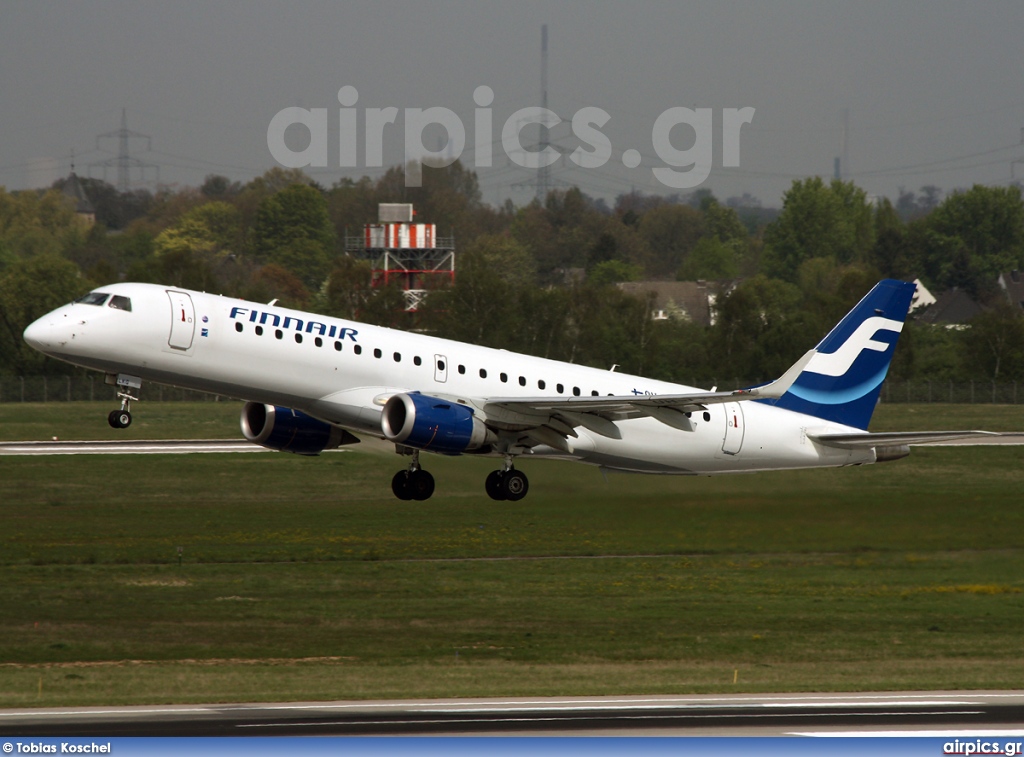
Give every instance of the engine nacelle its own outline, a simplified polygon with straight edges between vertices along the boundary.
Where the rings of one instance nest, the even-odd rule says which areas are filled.
[[[358,441],[356,437],[341,429],[313,418],[297,410],[283,407],[249,402],[243,408],[240,421],[243,435],[249,441],[274,450],[291,452],[303,455],[317,455],[322,451]]]
[[[384,407],[381,418],[382,429],[386,438],[390,441],[417,449],[450,454],[458,454],[468,450],[478,449],[489,441],[489,433],[484,423],[476,416],[471,408],[446,400],[417,393],[402,393],[390,397]]]

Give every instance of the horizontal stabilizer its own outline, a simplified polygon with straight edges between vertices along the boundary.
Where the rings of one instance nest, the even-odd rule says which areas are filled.
[[[912,445],[917,446],[969,439],[990,439],[1005,435],[994,432],[971,430],[967,431],[898,432],[827,434],[807,434],[813,441],[829,446],[845,449],[861,449],[899,445]]]

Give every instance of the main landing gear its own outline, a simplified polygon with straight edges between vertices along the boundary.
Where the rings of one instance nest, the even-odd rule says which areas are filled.
[[[398,499],[406,501],[413,500],[424,501],[430,498],[434,492],[435,484],[433,476],[421,468],[419,462],[419,451],[412,451],[412,460],[408,469],[396,472],[392,480],[392,491]],[[525,497],[530,486],[526,475],[512,466],[512,455],[506,455],[503,468],[492,472],[486,477],[485,490],[490,498],[497,501],[519,501]]]
[[[504,469],[492,471],[485,480],[485,489],[490,498],[497,501],[518,501],[525,497],[529,488],[529,482],[524,473],[515,469],[512,464],[512,459],[510,455],[506,455]]]
[[[422,469],[419,464],[419,451],[413,451],[412,460],[408,469],[397,472],[392,480],[392,491],[398,499],[406,501],[410,500],[425,501],[431,497],[435,488],[434,478],[430,473]]]
[[[131,390],[141,388],[141,379],[119,373],[116,377],[108,374],[107,383],[115,383],[119,388],[117,398],[121,400],[121,409],[112,411],[108,416],[108,424],[115,429],[125,429],[133,422],[130,410],[132,401],[139,401],[139,399],[131,394]]]

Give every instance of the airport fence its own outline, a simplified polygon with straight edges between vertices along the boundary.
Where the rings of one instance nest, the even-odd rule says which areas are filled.
[[[883,383],[880,401],[887,403],[1017,404],[1024,401],[1024,387],[1019,387],[1017,382],[970,381],[964,382],[923,380],[891,381]],[[54,376],[0,377],[0,403],[92,401],[110,401],[115,399],[117,391],[115,387],[105,384],[102,375],[90,376]],[[184,401],[193,402],[226,400],[222,396],[147,382],[142,388],[140,397],[144,400],[166,402]],[[751,386],[762,382],[734,380],[730,383],[720,381],[719,388]]]
[[[46,376],[0,377],[0,403],[98,401],[116,401],[117,387],[105,383],[102,375],[94,376]],[[145,383],[139,395],[138,389],[132,393],[144,400],[179,402],[222,401],[226,398],[213,394],[152,383]]]

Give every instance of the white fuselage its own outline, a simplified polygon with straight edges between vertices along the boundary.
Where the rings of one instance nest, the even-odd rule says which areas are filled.
[[[26,340],[43,353],[84,367],[258,402],[289,407],[360,434],[383,438],[380,415],[385,401],[398,392],[415,392],[459,400],[478,409],[491,398],[679,394],[694,390],[690,387],[524,355],[214,295],[148,284],[115,284],[102,290],[131,299],[131,311],[82,303],[69,304],[42,317],[25,331]],[[535,448],[532,454],[576,460],[615,469],[670,474],[706,474],[874,463],[875,451],[839,449],[814,443],[807,434],[857,432],[852,428],[754,401],[709,405],[705,412],[692,413],[692,430],[681,430],[650,417],[618,421],[620,440],[577,427],[571,454],[544,446]]]

